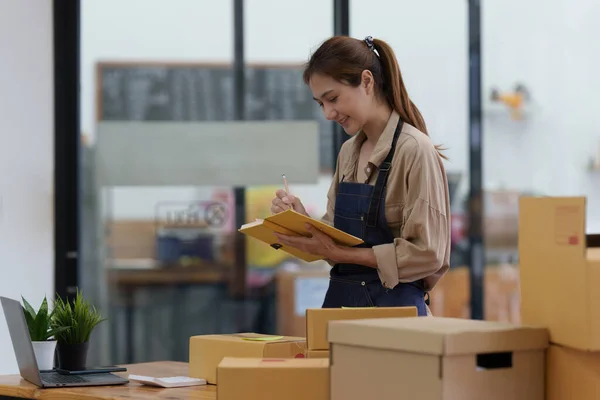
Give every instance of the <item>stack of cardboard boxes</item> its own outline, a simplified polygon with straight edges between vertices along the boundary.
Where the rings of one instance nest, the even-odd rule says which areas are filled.
[[[524,198],[520,200],[519,240],[522,324],[437,317],[416,317],[416,307],[325,309],[306,309],[306,338],[248,334],[194,336],[190,340],[190,376],[204,378],[211,384],[217,384],[218,399],[349,400],[371,398],[416,398],[426,400],[456,399],[467,400],[532,400],[597,399],[600,386],[600,236],[585,235],[585,198]]]
[[[551,342],[546,359],[547,377],[546,399],[551,400],[576,399],[580,400],[597,399],[600,391],[600,236],[585,234],[586,204],[584,197],[548,197],[544,198],[521,198],[520,203],[519,240],[520,255],[521,311],[523,323],[543,325],[548,328]]]
[[[267,400],[276,399],[297,400],[348,400],[370,398],[395,398],[401,393],[403,397],[436,400],[455,398],[463,400],[487,399],[540,400],[544,398],[545,351],[548,346],[548,329],[494,322],[432,317],[417,317],[416,307],[394,307],[388,308],[311,309],[306,312],[307,338],[251,334],[211,335],[195,336],[190,339],[190,376],[204,378],[211,384],[217,384],[218,400]]]
[[[299,399],[312,398],[316,400],[326,400],[329,389],[329,365],[327,359],[306,359],[306,343],[304,338],[257,334],[253,333],[242,333],[238,334],[208,335],[191,336],[190,340],[189,359],[189,376],[206,379],[208,384],[217,384],[218,400],[263,400],[279,398]]]
[[[385,318],[417,317],[417,307],[394,307],[388,308],[310,309],[306,310],[307,338],[266,335],[250,333],[219,335],[199,335],[190,338],[190,376],[206,379],[209,384],[217,384],[218,400],[256,400],[282,399],[291,400],[326,400],[330,398],[329,343],[327,339],[328,323],[334,320],[354,320],[364,318],[380,319]]]

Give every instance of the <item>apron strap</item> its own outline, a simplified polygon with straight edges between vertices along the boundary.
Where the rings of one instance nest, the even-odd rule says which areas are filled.
[[[397,124],[391,146],[391,148],[386,157],[379,167],[379,172],[372,195],[370,201],[366,224],[370,227],[374,227],[377,226],[381,201],[387,182],[388,175],[395,152],[396,144],[402,130],[403,122],[401,119]]]

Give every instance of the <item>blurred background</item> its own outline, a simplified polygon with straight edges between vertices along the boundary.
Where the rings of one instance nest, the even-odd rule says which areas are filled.
[[[452,269],[431,293],[431,310],[436,315],[471,318],[475,307],[484,319],[519,322],[518,198],[521,194],[587,196],[587,232],[600,232],[600,83],[599,3],[595,0],[557,1],[482,1],[478,19],[473,13],[479,2],[441,0],[400,2],[390,0],[300,1],[243,0],[243,18],[236,23],[235,1],[181,0],[80,0],[80,126],[79,261],[75,275],[79,286],[109,320],[95,330],[89,357],[90,364],[102,365],[160,360],[187,361],[189,337],[195,334],[253,332],[305,336],[304,309],[320,306],[329,280],[327,263],[305,263],[235,233],[240,224],[268,216],[272,196],[282,186],[281,173],[286,173],[291,189],[317,218],[325,212],[326,199],[341,135],[321,114],[302,78],[303,64],[322,41],[341,30],[358,39],[368,35],[388,41],[396,52],[410,96],[424,116],[434,142],[447,147],[452,213]],[[218,129],[209,123],[242,120],[272,124],[281,131],[306,131],[306,149],[289,148],[289,170],[268,169],[270,143],[251,140],[243,146],[214,139]],[[172,131],[173,135],[162,144],[151,139]],[[472,228],[469,242],[469,224],[480,217],[482,230]],[[469,53],[480,37],[481,56]],[[239,171],[239,175],[221,173],[221,169]],[[477,289],[472,296],[471,279],[475,279]],[[475,192],[477,202],[468,199]]]

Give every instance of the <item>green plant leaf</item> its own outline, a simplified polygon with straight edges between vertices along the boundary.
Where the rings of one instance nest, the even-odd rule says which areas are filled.
[[[56,335],[61,332],[63,332],[69,329],[69,327],[60,327],[52,329],[49,330],[47,335],[47,339],[54,337],[56,340]]]
[[[72,303],[64,300],[57,295],[51,321],[52,330],[56,329],[55,338],[61,343],[75,344],[89,341],[92,332],[96,325],[105,320],[96,309],[96,308],[84,299],[80,291],[78,290],[75,298]]]
[[[24,314],[25,316],[26,322],[30,336],[33,336],[34,334],[34,322],[35,320],[27,310],[23,307]]]
[[[30,336],[34,336],[35,334],[35,323],[34,323],[36,316],[36,314],[34,310],[27,300],[22,296],[23,305],[23,309]]]
[[[35,321],[35,333],[36,341],[43,341],[47,339],[47,333],[50,328],[49,326],[48,311],[48,305],[45,296],[36,316]]]
[[[24,297],[22,297],[23,305],[24,303],[24,308],[26,312],[26,314],[29,314],[34,320],[36,316],[36,313],[32,307],[27,301]]]
[[[34,310],[27,300],[22,297],[23,303],[24,304],[23,309],[29,332],[32,341],[44,341],[48,339],[48,333],[50,329],[50,316],[48,310],[48,303],[45,296],[37,313]]]

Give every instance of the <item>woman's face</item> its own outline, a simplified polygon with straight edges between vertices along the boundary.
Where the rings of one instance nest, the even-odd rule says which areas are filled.
[[[373,79],[370,71],[364,71],[362,75],[362,81],[360,85],[355,87],[339,82],[329,76],[318,74],[312,75],[309,84],[311,90],[314,98],[322,108],[325,116],[328,120],[335,121],[341,125],[347,134],[353,135],[360,131],[367,122],[373,106]]]

